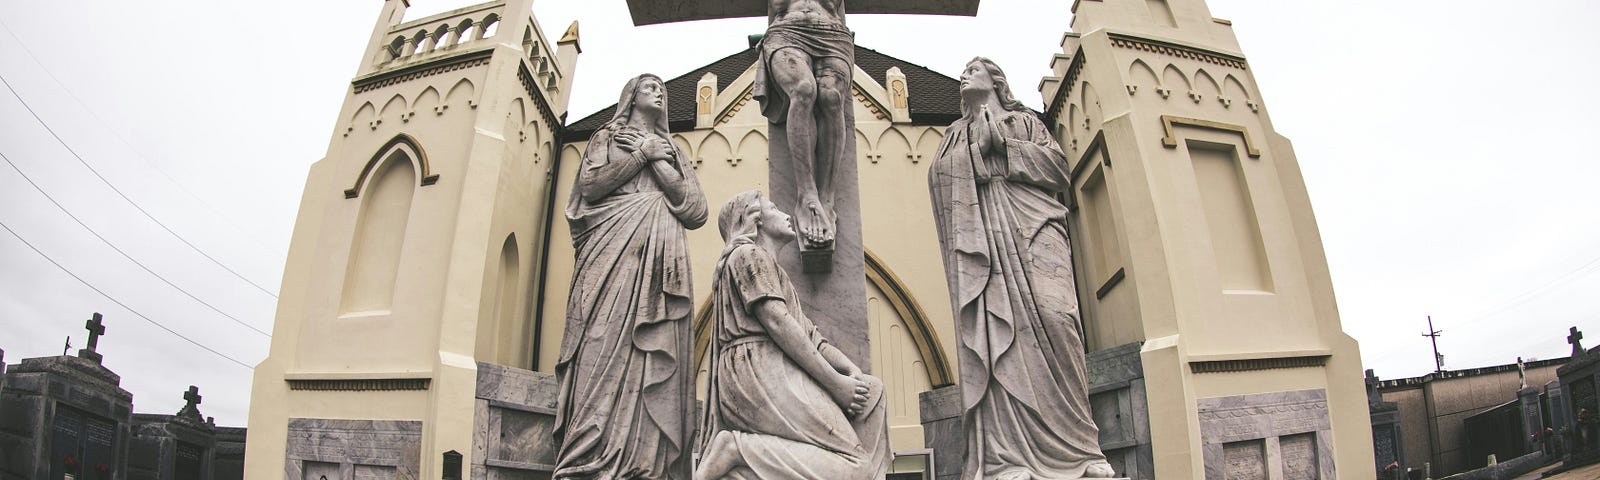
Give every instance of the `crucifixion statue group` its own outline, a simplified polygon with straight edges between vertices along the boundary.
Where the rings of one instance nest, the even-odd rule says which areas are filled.
[[[555,479],[792,479],[869,480],[883,478],[891,459],[883,384],[846,351],[831,344],[820,325],[866,324],[866,316],[806,303],[810,288],[795,285],[863,280],[831,277],[829,264],[860,258],[859,232],[841,228],[841,218],[859,218],[859,212],[841,210],[841,192],[855,196],[854,168],[842,168],[853,154],[852,82],[855,51],[843,0],[767,0],[768,29],[760,44],[753,92],[770,124],[774,175],[787,175],[795,187],[771,193],[748,190],[724,201],[715,219],[724,244],[712,281],[708,385],[702,419],[697,423],[692,349],[694,305],[686,231],[704,226],[712,212],[684,152],[669,140],[665,83],[655,75],[643,74],[626,83],[612,120],[590,137],[566,209],[577,257],[557,373],[560,388],[555,432],[560,444]],[[1015,100],[1004,72],[990,60],[972,60],[961,76],[962,117],[947,129],[928,178],[958,334],[965,440],[963,479],[1044,480],[1111,477],[1089,409],[1083,344],[1066,225],[1067,210],[1054,197],[1070,185],[1065,156],[1037,115]]]

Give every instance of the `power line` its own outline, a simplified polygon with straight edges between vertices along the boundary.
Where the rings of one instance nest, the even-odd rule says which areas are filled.
[[[151,167],[176,187],[204,206],[219,218],[234,226],[236,230],[241,231],[245,230],[217,208],[173,177],[156,163],[150,160],[138,151],[134,145],[114,129],[110,128],[110,123],[98,115],[89,105],[76,95],[59,78],[55,76],[21,38],[14,33],[5,22],[0,21],[0,30],[3,30],[16,41],[16,44],[68,97],[72,99],[87,113],[99,123],[109,133],[124,145],[128,147],[128,151]],[[259,241],[253,236],[246,235],[252,242],[265,248],[271,248]]]
[[[217,307],[203,300],[159,274],[115,245],[73,214],[35,182],[2,152],[0,152],[0,157],[26,181],[54,205],[69,217],[99,240],[148,273],[202,305],[244,327],[270,338],[270,334],[231,315],[221,310]]]
[[[0,81],[33,117],[60,144],[75,158],[93,173],[98,179],[142,214],[146,217],[193,250],[225,270],[264,293],[277,299],[277,295],[232,269],[228,267],[187,240],[155,217],[115,186],[81,156],[40,117],[4,77],[0,75]]]
[[[3,222],[0,222],[0,228],[2,228],[49,262],[85,286],[138,317],[157,327],[194,345],[250,370],[254,370],[251,366],[243,362],[185,336],[137,311],[91,284],[68,269],[29,242]]]

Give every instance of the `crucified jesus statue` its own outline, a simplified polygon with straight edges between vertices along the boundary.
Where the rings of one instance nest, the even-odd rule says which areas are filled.
[[[854,40],[845,25],[844,0],[768,0],[769,26],[762,43],[754,93],[770,123],[787,132],[787,150],[798,188],[795,216],[802,251],[831,251],[836,233],[836,216],[834,208],[834,179],[837,165],[844,160],[850,127],[846,119],[853,67]]]

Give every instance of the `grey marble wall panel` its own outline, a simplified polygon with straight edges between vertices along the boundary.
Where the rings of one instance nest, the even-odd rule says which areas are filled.
[[[554,375],[479,362],[473,450],[471,455],[470,478],[476,480],[549,479],[560,446],[553,433],[558,385]]]
[[[286,479],[304,478],[306,462],[340,465],[340,480],[355,480],[357,471],[362,471],[364,475],[390,475],[371,478],[419,479],[422,421],[364,420],[347,420],[292,418],[289,422],[286,468]],[[384,469],[375,467],[389,467],[392,474],[384,474]]]
[[[1299,478],[1334,479],[1331,424],[1328,414],[1326,392],[1319,389],[1200,399],[1198,403],[1204,458],[1208,480],[1215,478],[1232,478],[1231,470],[1243,467],[1237,458],[1253,445],[1261,446],[1266,478],[1279,479]]]

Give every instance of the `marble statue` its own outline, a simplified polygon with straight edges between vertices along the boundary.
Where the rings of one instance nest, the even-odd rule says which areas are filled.
[[[851,140],[851,126],[847,125],[846,109],[850,108],[854,45],[852,36],[845,24],[844,0],[768,0],[769,26],[761,42],[753,95],[761,104],[763,113],[776,128],[783,128],[787,134],[787,151],[799,189],[796,205],[797,227],[802,250],[831,251],[836,231],[836,213],[834,209],[834,186],[836,166],[846,157],[846,142]]]
[[[556,366],[559,387],[556,431],[560,445],[554,479],[687,479],[690,472],[690,436],[694,404],[691,339],[693,300],[689,253],[684,230],[700,228],[706,220],[707,206],[693,169],[684,161],[688,157],[669,140],[665,84],[659,77],[647,74],[627,82],[612,121],[593,135],[581,161],[566,212],[577,254],[559,360]]]
[[[870,480],[882,478],[890,458],[882,381],[867,374],[825,339],[801,309],[794,286],[773,254],[797,236],[790,217],[756,191],[748,191],[731,198],[720,212],[718,225],[726,246],[718,260],[713,282],[711,331],[712,341],[706,410],[702,430],[704,446],[695,475],[696,480],[735,479],[791,479]]]
[[[971,60],[960,78],[962,117],[947,129],[931,168],[929,182],[958,335],[958,354],[965,437],[964,479],[1066,479],[1111,477],[1114,473],[1100,449],[1088,399],[1084,346],[1066,226],[1067,209],[1053,195],[1070,187],[1065,156],[1037,115],[1014,99],[1002,69],[986,58]]]

